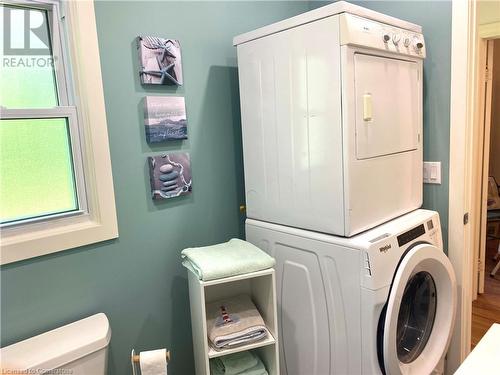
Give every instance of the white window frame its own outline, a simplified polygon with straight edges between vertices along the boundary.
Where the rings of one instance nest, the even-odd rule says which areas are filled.
[[[118,232],[105,109],[95,17],[93,1],[86,1],[22,0],[20,1],[8,1],[12,4],[26,5],[49,10],[52,21],[51,27],[53,55],[61,59],[60,64],[56,64],[56,76],[60,107],[36,110],[2,109],[1,118],[67,118],[71,135],[71,143],[79,209],[71,212],[52,215],[41,220],[36,218],[14,225],[4,226],[0,232],[0,264],[5,264],[73,248],[118,237]],[[63,46],[67,46],[67,56],[63,52]],[[60,32],[60,24],[65,29],[65,33]],[[67,61],[71,62],[71,70]]]

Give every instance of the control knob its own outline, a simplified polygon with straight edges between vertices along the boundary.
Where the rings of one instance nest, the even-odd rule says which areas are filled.
[[[398,34],[393,34],[392,39],[392,40],[394,44],[394,45],[398,45],[399,42],[401,38],[402,37]]]
[[[384,43],[386,43],[390,40],[390,36],[387,34],[386,33],[383,37]]]

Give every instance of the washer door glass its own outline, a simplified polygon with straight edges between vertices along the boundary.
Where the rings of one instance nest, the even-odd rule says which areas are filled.
[[[433,326],[436,313],[437,302],[436,287],[434,280],[428,272],[422,271],[413,275],[409,280],[405,288],[398,315],[396,339],[397,345],[397,355],[399,360],[404,363],[409,363],[419,356],[426,345],[432,331]]]

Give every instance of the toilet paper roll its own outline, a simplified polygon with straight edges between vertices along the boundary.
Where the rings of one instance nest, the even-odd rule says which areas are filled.
[[[141,375],[167,375],[166,349],[159,349],[155,350],[140,352],[140,363]]]

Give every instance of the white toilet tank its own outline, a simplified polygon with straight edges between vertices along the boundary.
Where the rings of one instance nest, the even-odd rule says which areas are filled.
[[[0,365],[3,373],[29,373],[44,374],[52,370],[52,373],[78,375],[105,375],[107,371],[107,353],[111,335],[109,322],[105,314],[99,313],[94,315],[36,336],[0,349]]]

